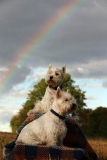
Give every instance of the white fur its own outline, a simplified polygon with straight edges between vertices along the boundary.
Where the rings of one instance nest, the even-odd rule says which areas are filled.
[[[65,121],[60,119],[60,118],[55,115],[49,110],[49,111],[44,114],[39,118],[30,123],[24,127],[19,135],[18,140],[17,138],[16,144],[21,143],[27,144],[30,145],[39,145],[41,144],[51,146],[59,145],[63,145],[63,140],[66,134],[67,130],[65,123]],[[75,101],[74,97],[69,93],[65,92],[62,92],[58,86],[58,88],[52,105],[52,109],[60,115],[62,116],[66,116],[68,114],[72,112],[76,109],[76,104],[74,108],[73,105]]]
[[[48,88],[47,86],[45,94],[42,100],[37,102],[35,105],[35,107],[27,113],[28,116],[33,113],[44,113],[48,111],[50,110],[48,109],[50,109],[53,102],[56,91],[52,88],[60,86],[63,80],[66,69],[66,66],[64,66],[60,69],[56,68],[52,68],[52,67],[51,63],[48,68],[48,69],[45,79],[46,84],[48,84]],[[51,76],[52,78],[52,79],[50,78]],[[50,85],[51,87],[51,88],[49,87]]]

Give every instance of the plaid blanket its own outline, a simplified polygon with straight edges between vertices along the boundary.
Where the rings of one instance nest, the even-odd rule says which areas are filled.
[[[48,159],[55,160],[93,160],[97,160],[97,155],[89,144],[83,133],[75,119],[68,117],[67,117],[65,121],[67,126],[67,132],[66,136],[64,140],[64,146],[53,146],[49,147],[44,145],[34,146],[27,145],[21,144],[15,145],[15,141],[12,142],[8,144],[4,147],[4,153],[5,157],[9,160],[50,160]],[[38,114],[35,114],[37,115],[32,114],[24,121],[17,131],[17,132],[19,135],[23,127],[35,119],[39,118],[42,115]]]

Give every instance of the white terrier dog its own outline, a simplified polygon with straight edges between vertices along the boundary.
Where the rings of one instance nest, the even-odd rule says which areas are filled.
[[[52,104],[54,99],[54,95],[56,94],[56,90],[58,86],[61,87],[61,84],[63,80],[66,69],[66,66],[64,66],[60,69],[56,68],[52,68],[52,65],[49,65],[49,66],[45,79],[46,84],[48,84],[48,88],[47,86],[45,94],[42,100],[37,102],[35,105],[35,107],[27,113],[28,116],[33,113],[44,113],[48,111],[49,110],[50,110]]]
[[[71,96],[71,94],[67,92],[62,92],[60,88],[58,86],[56,93],[53,104],[52,105],[50,110],[37,119],[33,121],[24,127],[19,135],[18,140],[17,138],[16,144],[23,143],[23,144],[34,145],[41,145],[54,146],[59,145],[59,146],[63,145],[63,140],[66,134],[67,130],[64,119],[66,115],[76,110],[77,106],[75,103],[75,100],[73,96]]]

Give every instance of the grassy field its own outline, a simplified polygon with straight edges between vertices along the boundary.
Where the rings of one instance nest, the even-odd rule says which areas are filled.
[[[15,140],[16,136],[16,134],[14,133],[0,132],[0,160],[5,160],[5,158],[3,158],[3,154],[2,154],[4,146],[8,143],[9,143]]]
[[[90,144],[98,156],[99,159],[97,160],[107,160],[107,139],[98,138],[96,139],[88,139],[89,144]]]
[[[97,154],[98,156],[98,160],[107,160],[107,139],[98,138],[96,139],[88,139],[89,143]],[[2,151],[3,147],[8,143],[14,141],[16,137],[16,134],[4,132],[0,132],[0,160],[5,160],[5,158],[3,158]]]

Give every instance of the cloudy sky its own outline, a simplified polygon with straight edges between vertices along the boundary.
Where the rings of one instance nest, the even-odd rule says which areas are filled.
[[[86,103],[88,108],[94,109],[97,107],[102,106],[107,107],[107,46],[107,1],[105,0],[44,0],[34,1],[36,0],[0,0],[0,131],[11,131],[9,124],[11,117],[19,112],[17,111],[22,108],[22,106],[26,100],[29,90],[33,90],[33,85],[37,83],[41,78],[45,77],[46,72],[49,64],[51,63],[54,67],[61,67],[66,64],[67,69],[67,73],[71,74],[72,78],[75,82],[75,85],[79,85],[80,88],[84,91],[86,91],[86,96],[87,98]]]

